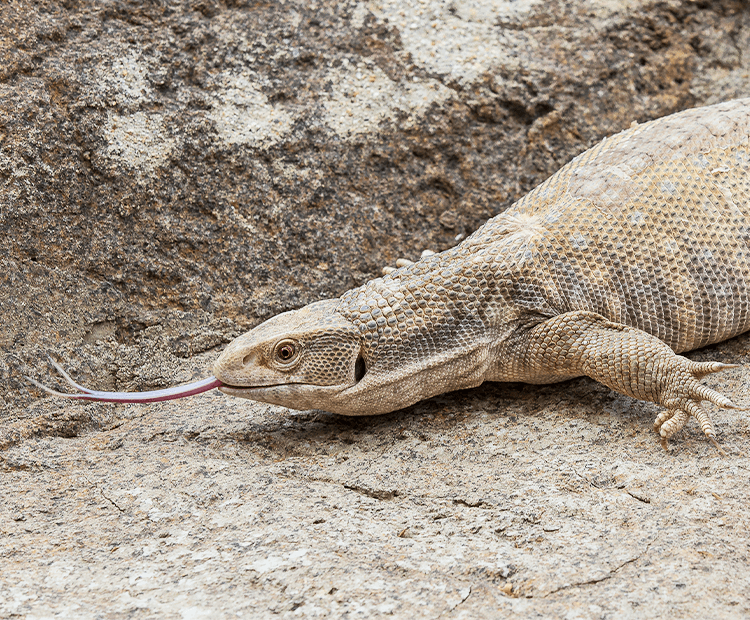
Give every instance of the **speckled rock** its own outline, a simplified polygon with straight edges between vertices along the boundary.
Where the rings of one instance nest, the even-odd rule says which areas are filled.
[[[0,11],[0,227],[0,432],[0,616],[93,618],[490,617],[590,618],[747,617],[750,613],[747,458],[750,427],[742,411],[717,414],[717,431],[730,456],[721,458],[692,423],[664,454],[650,426],[658,410],[583,379],[552,386],[492,385],[436,398],[386,416],[350,419],[319,412],[299,413],[213,394],[145,407],[73,403],[40,396],[21,375],[50,379],[43,355],[51,351],[81,381],[101,389],[151,389],[204,376],[223,344],[267,317],[363,283],[397,258],[450,247],[603,136],[680,109],[750,94],[750,7],[743,1],[592,2],[387,0],[364,2],[73,1],[8,2]],[[749,336],[691,354],[695,359],[747,363]],[[740,368],[708,380],[716,388],[747,402],[749,376]]]

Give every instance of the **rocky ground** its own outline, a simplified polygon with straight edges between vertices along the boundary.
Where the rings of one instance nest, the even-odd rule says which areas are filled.
[[[750,6],[747,2],[472,0],[286,1],[9,1],[0,6],[0,468],[0,616],[23,618],[230,618],[234,617],[575,618],[747,617],[750,612],[748,485],[750,425],[742,411],[715,415],[726,458],[719,455],[692,422],[665,454],[650,426],[658,408],[628,399],[586,379],[550,386],[493,384],[432,399],[391,415],[351,419],[319,412],[296,412],[215,394],[148,406],[73,403],[44,397],[21,376],[50,380],[44,354],[50,351],[83,383],[101,389],[153,389],[205,376],[224,343],[273,314],[359,286],[401,256],[416,258],[423,248],[447,249],[604,135],[680,109],[750,95]],[[750,336],[690,354],[693,359],[748,363]],[[750,375],[741,368],[710,378],[711,385],[747,403]]]

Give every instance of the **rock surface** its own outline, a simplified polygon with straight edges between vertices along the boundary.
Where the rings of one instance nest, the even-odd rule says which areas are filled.
[[[630,400],[586,379],[550,386],[492,385],[436,398],[386,416],[350,419],[319,412],[300,413],[212,394],[147,407],[73,403],[40,397],[21,374],[50,380],[43,353],[55,353],[78,380],[99,389],[152,389],[203,376],[224,343],[271,315],[359,285],[399,257],[451,246],[604,135],[680,109],[750,95],[750,7],[743,1],[390,1],[162,1],[4,2],[0,12],[0,333],[0,533],[0,616],[94,618],[437,617],[746,617],[750,612],[750,548],[747,512],[750,426],[741,411],[717,414],[718,432],[730,455],[721,458],[692,423],[664,454],[650,426],[658,408]],[[693,359],[748,363],[750,336],[692,353]],[[742,401],[750,379],[740,368],[711,379],[710,384]]]

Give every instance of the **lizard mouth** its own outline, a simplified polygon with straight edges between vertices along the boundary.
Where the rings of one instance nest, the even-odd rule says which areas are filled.
[[[324,387],[333,387],[331,386],[320,386],[313,384],[298,382],[285,382],[262,385],[246,386],[236,386],[221,382],[223,383],[217,387],[218,390],[227,395],[245,397],[249,394],[254,393],[258,393],[268,389],[284,387],[297,386]]]
[[[223,384],[218,387],[219,391],[229,396],[240,397],[250,397],[252,394],[264,389],[266,387],[273,387],[271,386],[234,386],[226,384]]]
[[[222,383],[222,385],[218,386],[219,391],[228,395],[234,396],[251,392],[257,392],[257,391],[275,387],[291,385],[304,385],[306,384],[294,383],[281,383],[264,385],[248,386],[238,386]]]

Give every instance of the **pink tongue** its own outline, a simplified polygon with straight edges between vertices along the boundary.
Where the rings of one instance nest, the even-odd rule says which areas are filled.
[[[90,390],[76,383],[57,363],[50,359],[49,361],[71,386],[79,390],[81,394],[74,394],[62,393],[47,387],[30,377],[26,377],[30,382],[46,392],[54,395],[72,399],[77,399],[107,402],[132,403],[150,403],[182,398],[202,393],[224,385],[221,381],[212,376],[189,384],[160,390],[141,392],[111,392]]]

